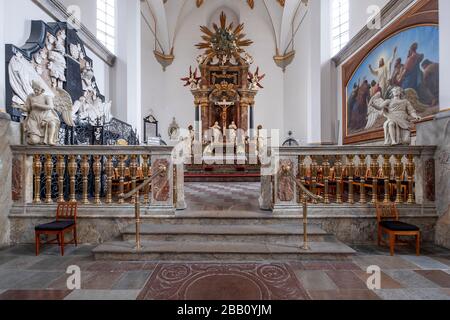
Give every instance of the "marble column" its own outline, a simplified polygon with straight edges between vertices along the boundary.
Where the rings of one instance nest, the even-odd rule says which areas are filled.
[[[435,168],[435,184],[436,206],[437,212],[440,217],[436,226],[435,240],[437,244],[450,249],[450,138],[450,111],[445,111],[440,113],[436,116],[435,120],[423,123],[417,124],[417,136],[416,145],[437,145],[434,164]]]
[[[0,247],[9,245],[10,239],[10,224],[8,216],[12,203],[11,181],[12,177],[12,155],[9,148],[10,134],[10,117],[7,113],[0,112],[0,178],[2,181],[2,186],[0,189]]]
[[[196,140],[201,141],[201,137],[200,122],[201,121],[200,116],[200,107],[199,105],[195,105],[195,123],[194,127],[195,133],[195,139],[198,139]]]

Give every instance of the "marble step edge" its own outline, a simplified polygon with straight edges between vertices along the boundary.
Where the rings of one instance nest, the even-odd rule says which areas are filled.
[[[253,243],[231,242],[221,242],[209,241],[211,242],[177,241],[170,242],[164,241],[143,241],[141,250],[137,251],[135,248],[135,242],[131,241],[111,241],[98,246],[93,251],[94,254],[141,254],[154,253],[197,254],[201,253],[210,254],[354,254],[357,252],[345,244],[338,241],[332,242],[309,242],[310,250],[302,250],[302,243],[293,244],[273,244]]]
[[[287,235],[304,235],[303,225],[299,224],[295,225],[223,225],[197,224],[142,224],[140,232],[143,235],[206,235],[238,235],[255,236],[278,235],[282,236]],[[328,233],[316,225],[308,225],[307,230],[308,234],[313,235],[330,235]],[[135,224],[130,224],[120,233],[125,234],[135,234]]]

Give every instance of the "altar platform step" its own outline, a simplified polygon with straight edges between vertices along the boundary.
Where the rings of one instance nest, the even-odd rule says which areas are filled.
[[[309,242],[310,250],[303,250],[301,240],[295,243],[277,244],[267,244],[258,242],[202,241],[143,241],[141,250],[136,250],[134,241],[116,241],[103,244],[93,250],[94,255],[96,260],[141,261],[259,261],[314,260],[346,260],[356,252],[342,243],[337,241],[331,242]]]
[[[303,226],[294,224],[288,225],[279,224],[265,225],[242,225],[224,224],[220,225],[202,224],[146,224],[141,226],[141,239],[148,241],[223,241],[272,243],[294,243],[303,239]],[[308,234],[310,241],[335,241],[334,236],[330,235],[315,225],[308,226]],[[122,235],[123,241],[135,241],[135,225],[130,225],[123,231]]]
[[[336,239],[334,235],[329,234],[316,225],[309,225],[308,230],[310,250],[302,250],[303,242],[303,226],[299,223],[286,224],[297,220],[285,220],[275,219],[265,220],[266,224],[248,224],[250,220],[234,217],[229,217],[216,220],[211,217],[192,220],[186,219],[184,223],[175,219],[174,223],[169,223],[164,220],[150,224],[148,222],[141,225],[141,238],[143,249],[139,251],[135,251],[135,227],[132,223],[124,229],[120,239],[104,243],[93,250],[94,255],[97,260],[150,261],[198,261],[223,260],[252,261],[283,260],[291,259],[296,260],[337,260],[346,259],[355,253],[353,249]]]
[[[259,182],[261,175],[259,165],[241,165],[217,164],[209,165],[203,164],[205,165],[187,165],[185,169],[185,182]]]

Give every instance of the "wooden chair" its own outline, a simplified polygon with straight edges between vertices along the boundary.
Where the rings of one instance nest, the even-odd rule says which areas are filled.
[[[56,239],[48,241],[43,244],[51,244],[58,243],[61,249],[61,255],[64,256],[65,234],[70,232],[73,233],[73,240],[66,244],[73,244],[78,245],[77,238],[77,203],[60,203],[57,208],[56,221],[35,227],[36,256],[40,255],[39,254],[40,242],[40,237],[42,234],[49,235],[56,235]]]
[[[393,203],[386,204],[382,203],[377,203],[376,208],[377,213],[378,229],[378,245],[387,244],[383,239],[383,234],[387,234],[389,237],[389,241],[390,253],[392,257],[394,255],[395,247],[397,241],[397,237],[402,236],[411,236],[415,237],[416,241],[416,255],[420,256],[420,248],[421,234],[420,229],[416,226],[405,223],[399,221],[399,215],[398,210],[395,204]]]

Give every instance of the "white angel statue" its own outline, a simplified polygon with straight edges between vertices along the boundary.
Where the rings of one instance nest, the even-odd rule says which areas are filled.
[[[374,95],[369,102],[368,109],[368,120],[365,130],[369,129],[373,127],[380,116],[384,116],[387,120],[384,124],[385,145],[411,144],[411,132],[413,125],[412,120],[420,120],[421,118],[417,113],[410,101],[405,98],[403,89],[399,87],[395,87],[391,90],[393,98],[386,100],[381,97],[381,92]]]
[[[34,93],[29,95],[24,106],[22,108],[27,114],[24,125],[27,143],[31,145],[56,145],[58,142],[59,130],[61,123],[57,111],[61,113],[63,119],[67,125],[74,126],[72,115],[72,101],[70,95],[62,89],[56,88],[52,95],[44,94],[45,88],[37,81],[32,81],[32,88]]]

